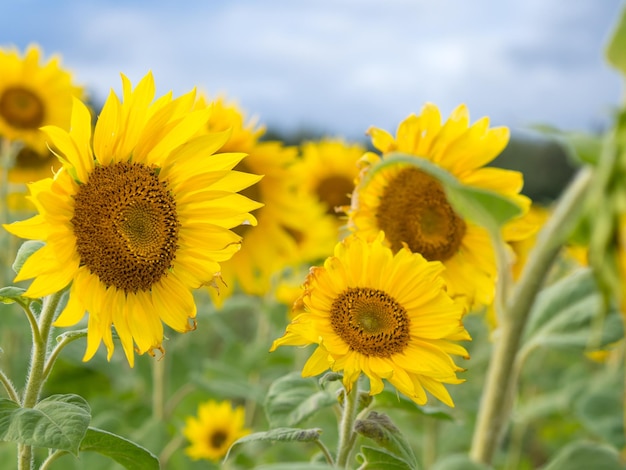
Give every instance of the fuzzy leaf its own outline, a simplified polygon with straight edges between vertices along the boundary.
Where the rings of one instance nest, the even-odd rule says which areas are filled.
[[[312,379],[302,378],[299,372],[295,372],[282,377],[273,382],[268,391],[264,406],[267,417],[271,428],[296,426],[321,409],[337,404],[337,398],[330,392],[318,389],[316,381]]]
[[[91,417],[90,408],[87,402],[81,397],[77,395],[53,395],[40,401],[34,408],[23,408],[13,401],[5,399],[0,399],[0,440],[15,442],[32,446],[63,450],[77,455],[80,444],[88,427]]]
[[[26,299],[21,296],[25,291],[25,289],[13,286],[9,286],[7,287],[0,288],[0,302],[7,304],[16,303],[14,302],[23,303],[27,303],[31,299]]]
[[[626,75],[626,8],[624,8],[618,22],[617,23],[606,48],[606,55],[609,62],[612,65],[624,75]]]
[[[26,240],[19,248],[14,262],[12,268],[15,273],[19,273],[19,272],[26,261],[33,253],[37,251],[45,245],[45,243],[41,241],[35,240]]]
[[[131,441],[110,432],[95,428],[89,427],[83,440],[80,445],[80,451],[91,451],[99,453],[108,457],[121,465],[128,470],[157,470],[161,467],[158,458],[148,450]]]
[[[361,452],[357,457],[362,464],[359,468],[361,470],[378,470],[382,469],[391,470],[412,470],[417,468],[410,465],[405,461],[385,450],[368,446],[361,446]]]
[[[552,461],[547,464],[542,470],[617,470],[626,468],[620,462],[618,451],[608,446],[584,441],[578,441],[569,444],[562,448]]]
[[[407,463],[410,468],[417,468],[417,461],[411,447],[398,429],[387,415],[371,411],[364,420],[356,420],[354,427],[355,431],[363,436],[371,439],[400,460]]]
[[[304,429],[283,427],[269,430],[269,431],[253,433],[245,436],[239,439],[232,444],[227,453],[224,460],[228,459],[230,454],[234,448],[242,444],[259,441],[280,442],[291,442],[295,441],[302,442],[314,442],[319,440],[322,430],[319,428]]]

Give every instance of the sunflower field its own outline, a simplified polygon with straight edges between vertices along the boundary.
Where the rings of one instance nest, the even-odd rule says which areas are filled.
[[[149,72],[135,83],[121,73],[121,93],[111,92],[105,102],[96,106],[57,56],[34,44],[24,50],[0,46],[0,470],[121,469],[405,470],[549,470],[626,469],[626,341],[626,107],[614,110],[612,127],[593,135],[542,128],[543,136],[565,154],[575,173],[551,202],[531,199],[524,189],[524,174],[495,162],[511,142],[509,128],[492,126],[488,117],[473,118],[463,103],[446,116],[430,101],[390,129],[369,127],[366,144],[327,136],[291,144],[273,136],[232,101],[191,90],[180,96],[156,94],[158,77]],[[626,78],[626,13],[616,24],[604,51],[606,60]]]

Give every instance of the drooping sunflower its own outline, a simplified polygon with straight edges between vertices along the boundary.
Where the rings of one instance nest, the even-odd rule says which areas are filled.
[[[231,130],[230,136],[222,150],[249,154],[247,158],[234,168],[238,171],[264,175],[261,181],[242,193],[265,205],[255,213],[258,222],[258,226],[241,225],[234,230],[243,237],[241,249],[231,260],[222,264],[221,275],[223,282],[218,284],[219,290],[209,289],[210,294],[218,306],[237,289],[251,295],[266,295],[271,292],[275,278],[284,268],[299,258],[301,235],[311,239],[319,232],[308,216],[316,209],[315,201],[310,198],[297,197],[297,190],[291,170],[297,158],[297,148],[286,146],[281,142],[260,140],[266,131],[253,120],[247,120],[244,114],[235,103],[226,102],[223,97],[207,104],[204,98],[197,103],[198,108],[209,106],[212,110],[208,126],[209,131]]]
[[[455,406],[443,383],[456,384],[462,382],[455,374],[461,370],[449,355],[468,357],[467,351],[455,341],[471,340],[462,323],[465,306],[453,300],[448,296],[442,274],[444,268],[441,262],[429,262],[421,255],[402,248],[395,253],[383,243],[384,238],[382,233],[369,243],[353,234],[337,244],[334,255],[326,259],[323,267],[312,268],[303,288],[301,303],[303,309],[287,327],[285,335],[274,341],[270,351],[284,345],[300,346],[316,344],[317,348],[304,366],[302,376],[318,375],[328,369],[342,371],[344,387],[349,391],[362,372],[369,378],[371,395],[380,393],[384,386],[382,379],[386,379],[399,391],[420,405],[427,402],[426,390],[449,406]]]
[[[198,417],[187,417],[183,433],[192,444],[185,449],[186,454],[195,460],[205,459],[217,462],[225,456],[232,443],[250,433],[250,429],[244,427],[245,412],[243,407],[239,406],[234,409],[229,401],[216,402],[212,399],[198,406]]]
[[[245,222],[256,223],[249,211],[259,208],[259,204],[235,192],[250,184],[250,177],[230,170],[246,156],[241,153],[215,153],[227,139],[227,134],[198,134],[206,125],[210,110],[191,111],[195,96],[195,90],[174,100],[170,93],[154,101],[155,86],[152,74],[148,73],[133,90],[130,81],[122,74],[123,102],[112,91],[103,106],[92,137],[91,115],[85,105],[76,98],[73,108],[70,132],[50,126],[42,128],[57,150],[62,167],[53,177],[29,185],[31,198],[39,213],[31,219],[3,226],[10,232],[22,238],[43,240],[46,244],[27,259],[15,280],[34,279],[24,295],[37,298],[57,292],[71,284],[67,305],[55,322],[55,326],[64,327],[76,324],[89,312],[86,360],[90,360],[103,340],[111,358],[114,348],[111,326],[114,326],[130,365],[134,365],[134,349],[140,354],[162,348],[164,322],[179,333],[193,329],[196,309],[191,290],[213,281],[220,271],[220,263],[230,258],[238,250],[240,237],[228,229]]]
[[[448,200],[442,185],[436,178],[412,166],[400,163],[385,165],[386,157],[392,152],[399,152],[426,159],[453,175],[463,184],[495,192],[510,199],[526,211],[531,201],[520,193],[524,180],[520,172],[484,166],[495,158],[508,144],[509,132],[505,127],[489,128],[489,118],[483,117],[470,126],[468,109],[463,105],[457,107],[443,125],[438,107],[427,103],[419,116],[411,115],[399,124],[395,137],[385,130],[373,127],[368,130],[374,146],[382,155],[367,153],[363,160],[367,165],[357,184],[349,216],[351,229],[365,237],[372,238],[384,230],[389,245],[395,252],[405,244],[414,252],[420,253],[427,259],[441,261],[446,267],[444,275],[447,280],[449,292],[456,297],[463,297],[469,305],[489,305],[493,300],[495,293],[496,264],[494,251],[487,230],[458,215]]]
[[[69,128],[73,97],[83,98],[83,89],[73,83],[72,75],[60,66],[60,58],[54,55],[47,63],[41,63],[41,50],[37,45],[30,45],[22,58],[16,49],[0,49],[0,121],[0,138],[22,142],[39,154],[43,155],[47,152],[45,136],[40,130],[41,126],[53,125],[65,129]]]

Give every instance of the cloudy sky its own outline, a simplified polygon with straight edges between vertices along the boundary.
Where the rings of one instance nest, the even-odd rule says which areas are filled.
[[[289,134],[303,128],[359,140],[371,124],[392,130],[408,114],[419,111],[425,101],[435,102],[446,116],[458,103],[467,103],[473,119],[488,114],[494,124],[520,128],[534,124],[549,124],[565,130],[594,130],[606,125],[611,111],[624,92],[619,77],[603,60],[604,44],[625,3],[619,0],[530,0],[511,2],[492,0],[189,0],[182,2],[155,0],[4,0],[0,20],[0,46],[14,45],[22,49],[32,42],[40,43],[46,55],[61,54],[63,63],[90,92],[96,102],[103,101],[110,88],[120,90],[120,71],[135,82],[149,70],[154,72],[159,94],[172,90],[177,96],[196,86],[211,96],[223,93],[264,124]]]

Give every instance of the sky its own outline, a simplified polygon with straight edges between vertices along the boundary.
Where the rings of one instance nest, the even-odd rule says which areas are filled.
[[[304,130],[353,140],[362,139],[371,125],[393,131],[409,113],[418,113],[426,101],[437,104],[445,117],[460,103],[468,104],[472,121],[488,115],[493,125],[505,125],[517,130],[536,125],[549,125],[564,130],[595,131],[606,127],[624,92],[619,75],[605,62],[602,51],[625,3],[620,0],[528,0],[513,2],[490,0],[189,0],[180,2],[159,0],[3,0],[0,22],[0,47],[40,44],[46,57],[58,53],[79,84],[84,85],[96,103],[103,102],[110,89],[121,90],[120,72],[136,83],[150,69],[154,74],[159,95],[171,90],[178,96],[196,87],[209,97],[224,96],[267,127],[288,134]]]

